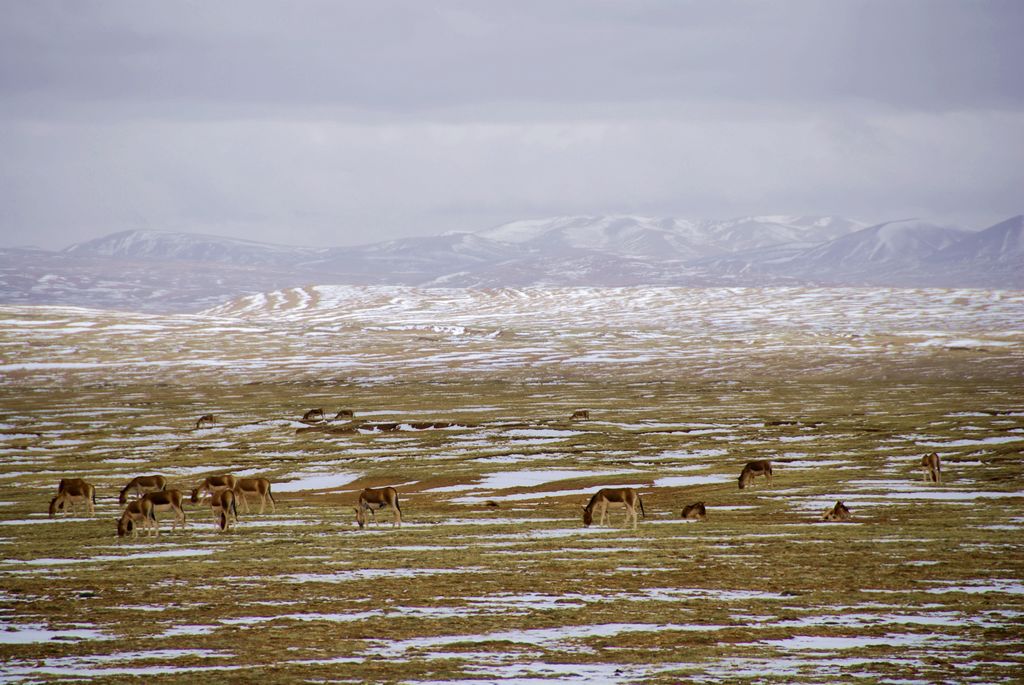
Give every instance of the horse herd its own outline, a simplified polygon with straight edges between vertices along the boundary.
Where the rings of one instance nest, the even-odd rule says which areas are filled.
[[[117,536],[136,535],[140,529],[159,536],[158,513],[170,512],[174,514],[172,530],[176,529],[179,521],[184,529],[186,518],[183,505],[185,497],[181,490],[167,487],[167,479],[161,475],[134,477],[119,493],[119,503],[125,507],[117,521]],[[190,493],[189,501],[197,505],[205,494],[216,526],[223,530],[238,520],[238,501],[249,512],[248,497],[259,498],[261,515],[269,502],[272,511],[276,513],[276,502],[272,494],[270,481],[265,478],[238,478],[230,474],[206,477]],[[636,529],[639,515],[646,517],[641,497],[633,487],[599,489],[583,508],[583,524],[590,527],[597,512],[599,526],[604,524],[609,506],[623,506],[626,512],[625,524]],[[392,526],[401,527],[402,514],[397,489],[390,487],[366,488],[359,493],[354,510],[356,523],[362,529],[367,522],[367,513],[376,524],[376,512],[386,507],[394,511]],[[96,487],[79,477],[60,480],[56,496],[49,503],[49,517],[54,517],[58,511],[74,511],[79,504],[85,504],[90,515],[95,512]],[[744,465],[738,480],[738,487],[745,490],[758,475],[764,477],[769,485],[772,481],[772,466],[770,460],[755,460]],[[941,461],[937,452],[922,456],[920,463],[925,481],[941,483]],[[851,510],[840,500],[833,507],[824,511],[821,517],[822,521],[846,521],[852,518]],[[706,504],[702,501],[684,507],[680,517],[690,520],[706,520]],[[128,494],[134,494],[135,499],[128,501]]]

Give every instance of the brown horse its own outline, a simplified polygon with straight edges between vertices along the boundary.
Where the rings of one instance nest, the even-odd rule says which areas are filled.
[[[693,504],[687,505],[682,509],[681,516],[683,519],[694,520],[706,520],[706,510],[705,503],[702,501]]]
[[[249,510],[247,502],[247,495],[253,495],[259,497],[260,503],[260,507],[259,514],[263,513],[266,502],[269,501],[272,507],[272,511],[276,513],[276,503],[271,492],[271,484],[269,480],[265,478],[241,478],[236,480],[234,491],[237,497],[241,502],[244,510],[247,514]]]
[[[589,420],[590,418],[589,410],[575,410],[570,417],[570,421],[581,420]]]
[[[756,476],[764,476],[770,486],[772,479],[772,466],[770,461],[766,460],[757,460],[746,463],[739,477],[739,489],[743,489],[747,486],[751,484]]]
[[[622,488],[604,488],[594,494],[587,505],[583,507],[583,522],[586,527],[593,523],[593,513],[596,508],[600,511],[599,524],[603,526],[608,506],[613,505],[623,505],[626,510],[625,524],[627,525],[632,517],[634,530],[637,526],[637,508],[646,518],[641,497],[634,488],[626,487]]]
[[[206,414],[198,418],[195,425],[195,429],[197,430],[201,428],[205,425],[211,425],[217,422],[215,415],[211,414]]]
[[[182,527],[186,527],[186,516],[182,505],[184,497],[182,491],[175,489],[167,489],[160,491],[147,493],[142,499],[149,501],[152,505],[155,519],[155,513],[160,512],[174,512],[174,517],[171,531],[175,530],[180,519]]]
[[[129,503],[118,520],[117,525],[117,533],[119,537],[123,537],[130,532],[133,538],[138,534],[138,528],[154,530],[156,536],[159,536],[159,524],[156,518],[154,504],[148,499],[144,497]]]
[[[336,421],[344,419],[351,420],[354,418],[354,414],[353,410],[347,409],[339,410],[333,419]]]
[[[852,517],[850,510],[842,501],[837,501],[833,508],[827,509],[823,512],[822,519],[824,521],[843,521],[850,520]]]
[[[935,452],[922,456],[920,464],[923,470],[923,479],[927,482],[941,483],[941,461],[939,455]]]
[[[79,478],[63,479],[59,483],[57,496],[52,499],[48,508],[49,517],[53,518],[59,509],[67,513],[69,509],[75,510],[78,504],[84,503],[89,514],[93,514],[95,510],[95,486]]]
[[[191,503],[198,503],[201,493],[207,493],[213,495],[222,490],[234,490],[237,481],[233,475],[227,474],[228,475],[211,476],[204,479],[197,487],[192,490],[191,499]]]
[[[376,523],[374,506],[379,510],[386,506],[391,508],[394,512],[393,527],[401,527],[401,510],[399,505],[398,494],[394,487],[366,488],[360,492],[355,510],[356,516],[356,521],[361,529],[366,523],[366,511],[370,513],[374,523]]]
[[[229,489],[223,489],[217,491],[212,494],[210,502],[215,524],[218,527],[222,530],[226,530],[230,527],[232,516],[236,524],[238,520],[237,503],[237,499],[233,490]]]
[[[312,409],[305,412],[302,418],[302,421],[312,422],[313,421],[321,421],[325,420],[325,416],[323,408],[315,408],[317,409]]]
[[[150,476],[139,476],[134,478],[120,491],[119,500],[119,504],[125,504],[128,492],[133,491],[137,499],[146,493],[153,492],[162,491],[166,489],[166,478],[161,475],[154,475]]]

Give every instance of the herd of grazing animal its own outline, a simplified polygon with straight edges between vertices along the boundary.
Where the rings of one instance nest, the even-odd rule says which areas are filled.
[[[173,513],[172,532],[180,524],[185,529],[187,518],[183,507],[186,497],[181,490],[167,487],[167,479],[160,475],[134,477],[121,489],[118,500],[124,508],[117,520],[117,531],[119,538],[127,535],[136,536],[140,530],[159,537],[159,524],[158,513]],[[215,524],[222,530],[227,530],[238,518],[237,504],[240,500],[244,508],[248,512],[248,497],[259,498],[261,515],[269,502],[272,511],[276,512],[276,503],[271,492],[271,482],[264,478],[236,478],[231,475],[206,477],[192,492],[189,500],[194,504],[201,502],[201,494],[207,494]],[[51,519],[59,512],[69,513],[75,511],[78,505],[84,503],[90,515],[95,512],[96,487],[80,478],[70,478],[60,480],[57,494],[50,502],[48,512]],[[135,495],[130,502],[129,495]]]
[[[180,490],[167,488],[167,479],[160,475],[134,477],[119,492],[119,504],[125,507],[117,521],[117,536],[137,535],[139,530],[159,536],[158,512],[174,514],[172,530],[180,523],[185,528],[184,495]],[[276,502],[271,492],[271,482],[265,478],[239,478],[227,475],[205,477],[191,492],[190,503],[197,504],[207,495],[215,525],[224,531],[238,521],[238,503],[248,514],[250,497],[258,499],[262,515],[267,504],[276,512]],[[583,508],[583,525],[591,526],[596,511],[599,525],[604,525],[609,507],[624,507],[626,525],[637,529],[638,515],[646,518],[641,496],[633,487],[599,489]],[[367,515],[376,524],[376,512],[386,507],[393,511],[393,527],[401,527],[402,515],[397,491],[393,487],[365,488],[359,494],[354,509],[356,522],[361,529],[367,524]],[[96,488],[79,477],[60,480],[56,496],[49,503],[49,517],[54,517],[58,511],[74,511],[83,503],[90,514],[95,512]],[[756,477],[764,477],[769,486],[772,482],[772,463],[768,460],[754,460],[745,464],[738,479],[739,490],[752,485]],[[920,464],[925,482],[941,483],[941,459],[935,452],[922,456]],[[821,521],[849,521],[852,517],[850,509],[841,500],[821,514]],[[680,518],[699,521],[707,519],[706,504],[702,501],[684,506]],[[322,407],[306,411],[301,420],[308,422],[325,421],[325,413]],[[196,421],[196,429],[216,423],[215,415],[205,414]],[[590,420],[588,410],[576,410],[570,420]],[[353,417],[352,410],[340,410],[334,420]],[[136,499],[127,501],[131,493]]]

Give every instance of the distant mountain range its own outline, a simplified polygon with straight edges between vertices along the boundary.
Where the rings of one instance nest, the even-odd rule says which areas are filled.
[[[353,247],[316,248],[269,244],[208,235],[127,230],[55,251],[18,248],[0,249],[0,303],[57,304],[142,311],[196,311],[241,295],[307,284],[388,284],[433,287],[624,286],[637,285],[709,286],[824,285],[1024,289],[1024,217],[1018,215],[978,232],[911,219],[869,226],[840,217],[776,216],[747,217],[721,221],[623,216],[578,216],[518,221],[478,231],[401,239]]]

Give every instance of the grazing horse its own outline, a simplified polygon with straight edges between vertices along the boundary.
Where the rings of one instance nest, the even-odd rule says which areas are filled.
[[[215,526],[223,530],[227,530],[230,525],[232,516],[236,524],[238,520],[237,499],[232,489],[223,489],[215,492],[211,498],[211,508],[214,518]]]
[[[589,410],[577,410],[572,413],[570,419],[571,421],[580,420],[589,420],[590,418]]]
[[[394,512],[393,527],[401,527],[401,510],[399,505],[398,494],[394,487],[366,488],[360,492],[355,510],[357,522],[360,528],[364,527],[366,520],[366,512],[369,511],[374,523],[376,522],[374,505],[379,510],[386,506],[391,508]]]
[[[353,410],[347,409],[339,410],[333,419],[336,421],[344,419],[351,420],[354,418],[354,414]]]
[[[48,509],[49,517],[53,518],[58,510],[66,512],[70,509],[75,509],[79,503],[85,503],[88,513],[93,514],[95,510],[95,486],[79,478],[63,479],[59,483],[57,496],[52,499]]]
[[[837,501],[833,508],[827,509],[823,512],[822,519],[824,521],[843,521],[850,520],[852,516],[850,509],[841,501]]]
[[[214,414],[206,414],[198,418],[195,425],[195,429],[197,430],[201,428],[205,425],[215,424],[217,420]]]
[[[608,506],[622,504],[626,510],[625,524],[628,525],[630,518],[632,518],[634,530],[637,526],[637,507],[646,518],[641,497],[634,488],[626,487],[622,488],[604,488],[594,494],[587,505],[583,507],[583,522],[586,527],[593,523],[593,513],[596,507],[600,511],[599,524],[603,526]]]
[[[192,490],[191,497],[191,503],[199,503],[200,493],[207,493],[213,495],[222,490],[228,489],[233,490],[236,484],[236,480],[233,475],[212,476],[205,478],[197,487]]]
[[[154,504],[146,497],[129,502],[117,523],[117,532],[119,537],[124,537],[129,531],[134,538],[137,534],[139,528],[155,530],[155,536],[159,536],[159,524],[155,514]]]
[[[706,520],[706,510],[705,503],[702,501],[693,504],[687,505],[682,509],[681,516],[683,519],[694,520]]]
[[[932,482],[941,483],[941,462],[938,454],[934,452],[922,457],[920,464],[923,470],[923,479],[927,482]]]
[[[757,460],[746,463],[740,475],[738,483],[739,489],[743,489],[752,483],[755,476],[764,476],[770,486],[772,479],[772,466],[770,460]]]
[[[138,476],[133,479],[120,491],[119,500],[119,504],[124,505],[127,499],[127,494],[130,490],[135,492],[136,499],[147,493],[152,492],[162,491],[166,489],[166,478],[161,475],[153,475],[151,476]]]
[[[161,491],[151,492],[144,495],[142,499],[149,501],[153,508],[154,514],[157,512],[165,512],[169,511],[174,513],[174,517],[172,525],[172,531],[176,529],[179,519],[183,528],[186,526],[186,516],[182,505],[184,497],[182,491],[175,489],[167,489]]]
[[[235,481],[234,491],[238,499],[240,499],[244,510],[247,514],[249,510],[247,502],[247,495],[254,495],[260,497],[260,514],[264,512],[265,503],[269,500],[271,504],[273,513],[276,513],[276,503],[271,492],[271,484],[269,480],[265,478],[242,478]]]
[[[315,408],[317,409],[312,409],[305,412],[302,418],[302,421],[325,421],[325,416],[323,408]]]

